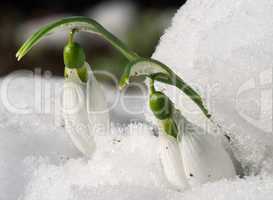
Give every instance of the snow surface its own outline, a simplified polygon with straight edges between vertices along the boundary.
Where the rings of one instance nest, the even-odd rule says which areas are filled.
[[[177,13],[173,21],[173,25],[167,30],[153,56],[170,66],[188,82],[195,86],[206,99],[215,119],[231,137],[232,144],[231,149],[234,155],[240,162],[246,175],[244,179],[223,180],[198,186],[183,192],[179,192],[170,188],[163,174],[159,159],[159,140],[154,134],[152,127],[146,123],[131,123],[127,125],[114,124],[110,132],[102,133],[96,136],[97,149],[92,160],[86,160],[72,144],[64,129],[59,107],[63,80],[46,76],[41,79],[28,72],[16,73],[11,79],[1,78],[0,130],[0,200],[12,200],[16,199],[25,200],[85,200],[128,199],[133,200],[148,199],[225,200],[235,199],[242,200],[268,200],[273,198],[273,146],[272,123],[272,89],[273,23],[273,6],[272,1],[268,0],[259,1],[235,0],[226,1],[222,0],[189,0]],[[175,97],[176,103],[183,102],[182,112],[193,121],[201,124],[203,119],[199,113],[195,114],[189,113],[188,100],[178,101]],[[265,88],[262,98],[257,93]],[[175,90],[164,91],[170,95],[174,94]],[[256,83],[261,83],[265,87],[256,87]],[[6,85],[9,89],[7,96],[5,90]],[[7,97],[13,106],[7,104]],[[147,114],[149,122],[153,119]],[[203,88],[210,88],[209,92]],[[204,95],[209,93],[210,98]]]
[[[258,2],[246,0],[233,0],[229,1],[221,0],[192,0],[187,3],[176,13],[171,26],[162,37],[153,57],[168,65],[188,83],[199,91],[206,101],[213,118],[222,129],[218,133],[223,131],[231,137],[233,152],[244,168],[245,174],[252,175],[261,173],[272,174],[273,139],[272,128],[272,97],[273,39],[273,3],[269,0],[263,0]],[[205,120],[203,115],[198,108],[191,103],[182,93],[175,88],[158,83],[158,87],[171,97],[178,107],[187,118],[201,126],[210,130],[216,128],[211,123]],[[151,119],[149,113],[147,119]]]

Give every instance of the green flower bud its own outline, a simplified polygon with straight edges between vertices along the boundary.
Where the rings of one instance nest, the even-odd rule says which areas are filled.
[[[72,42],[68,42],[68,44],[64,47],[63,54],[65,67],[72,68],[78,68],[82,67],[85,61],[85,54],[83,49],[78,43]]]
[[[166,119],[172,116],[173,106],[171,101],[165,94],[161,92],[155,91],[150,94],[150,100],[149,102],[150,108],[156,117],[157,118],[161,120]]]

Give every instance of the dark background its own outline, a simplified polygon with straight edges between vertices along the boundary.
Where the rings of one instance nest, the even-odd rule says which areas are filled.
[[[20,15],[21,14],[27,17],[32,17],[36,15],[39,10],[46,13],[48,8],[49,12],[57,12],[70,11],[76,13],[74,14],[80,13],[80,12],[88,7],[91,7],[102,2],[107,0],[77,0],[69,1],[59,0],[27,1],[13,0],[7,1],[9,0],[4,0],[0,2],[4,6],[15,11],[20,11]],[[171,0],[173,1],[167,0],[134,0],[135,5],[137,6],[141,9],[156,8],[160,9],[169,8],[177,8],[181,6],[184,2],[183,0]]]
[[[64,16],[82,15],[86,16],[88,12],[97,6],[101,5],[102,7],[107,3],[128,4],[132,6],[134,11],[134,16],[124,35],[118,37],[128,45],[130,49],[145,57],[150,57],[157,43],[165,28],[169,26],[171,19],[175,12],[185,1],[152,0],[122,1],[77,0],[71,1],[58,0],[12,1],[2,0],[0,3],[0,59],[0,76],[6,75],[12,71],[20,69],[29,69],[40,68],[44,71],[49,69],[55,75],[63,75],[63,70],[62,49],[65,44],[66,38],[64,37],[62,41],[53,45],[46,41],[36,47],[25,56],[22,61],[17,62],[15,58],[15,54],[17,50],[26,38],[28,36],[39,27],[45,24],[43,20],[48,20],[52,17]],[[116,76],[120,76],[121,70],[126,63],[126,60],[116,52],[106,43],[102,40],[93,36],[80,33],[79,37],[81,38],[80,42],[86,51],[87,57],[87,61],[91,64],[94,69],[106,69],[113,72]],[[111,16],[111,9],[107,11],[109,16]]]

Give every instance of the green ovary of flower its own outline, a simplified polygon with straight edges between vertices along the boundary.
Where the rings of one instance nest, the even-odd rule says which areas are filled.
[[[156,117],[157,118],[161,120],[168,118],[172,115],[173,107],[172,103],[168,97],[164,94],[161,92],[155,91],[157,92],[152,92],[150,95],[150,102],[149,100],[150,109],[151,109],[153,113]]]
[[[74,42],[68,42],[68,43],[64,48],[63,53],[64,63],[66,67],[71,68],[78,68],[82,67],[85,61],[85,54],[83,49],[78,43]]]

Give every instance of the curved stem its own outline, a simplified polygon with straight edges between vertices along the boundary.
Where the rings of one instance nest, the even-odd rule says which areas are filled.
[[[129,50],[127,46],[126,46],[116,37],[105,29],[100,25],[98,24],[99,26],[97,27],[100,33],[101,33],[100,35],[114,47],[130,61],[133,61],[140,57],[136,54],[136,53]]]
[[[180,77],[174,74],[171,74],[174,76],[168,76],[165,74],[158,74],[153,77],[153,79],[166,84],[172,85],[176,87],[182,91],[189,97],[190,97],[193,102],[197,105],[206,116],[208,118],[212,117],[211,116],[208,111],[204,104],[202,99],[198,93],[181,79]]]
[[[150,79],[150,92],[151,94],[155,93],[154,80],[152,79]]]
[[[49,24],[44,26],[41,28],[30,37],[21,47],[16,54],[17,59],[19,60],[31,50],[33,46],[35,46],[40,40],[44,38],[50,34],[62,29],[66,28],[70,30],[74,29],[78,31],[83,31],[93,33],[98,35],[105,39],[107,41],[117,50],[130,61],[132,61],[139,57],[138,56],[138,55],[128,49],[129,48],[125,45],[116,37],[108,31],[102,26],[94,20],[86,17],[71,17],[55,21]]]
[[[212,117],[211,116],[208,111],[203,101],[201,96],[189,85],[181,78],[166,65],[156,60],[152,59],[140,59],[133,62],[129,63],[125,69],[121,79],[119,83],[121,89],[122,88],[130,82],[130,77],[134,76],[138,76],[142,75],[154,80],[167,84],[172,85],[176,87],[188,96],[201,110],[205,115],[208,118]]]
[[[72,29],[69,33],[68,38],[68,43],[73,43],[74,37],[75,34],[77,30],[76,29]]]

